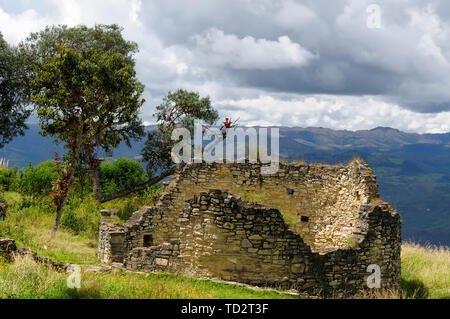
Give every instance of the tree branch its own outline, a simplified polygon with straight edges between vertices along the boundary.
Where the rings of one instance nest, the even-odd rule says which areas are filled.
[[[177,171],[176,167],[173,168],[168,170],[161,173],[159,176],[155,177],[144,183],[136,186],[134,186],[128,189],[104,196],[99,199],[100,203],[104,203],[112,200],[126,196],[132,193],[140,191],[145,189],[159,182],[165,178],[172,175]]]

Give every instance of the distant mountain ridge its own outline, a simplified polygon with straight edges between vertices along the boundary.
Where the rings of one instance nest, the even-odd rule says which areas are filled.
[[[346,163],[356,156],[363,158],[370,164],[378,178],[381,196],[391,203],[400,213],[404,221],[403,228],[403,238],[450,246],[450,133],[438,134],[428,134],[406,133],[389,127],[378,127],[371,130],[350,131],[321,128],[298,128],[280,127],[280,155],[283,159],[291,161],[296,160],[334,164],[339,163]],[[31,124],[24,137],[18,137],[0,151],[0,157],[10,160],[10,166],[26,167],[30,161],[35,164],[50,159],[55,151],[64,153],[64,148],[53,143],[51,138],[40,136],[38,125]],[[112,153],[113,158],[125,157],[138,159],[145,142],[145,136],[141,141],[133,142],[131,149],[122,145]],[[156,126],[148,126],[147,131],[152,129]]]
[[[309,128],[300,128],[280,127],[280,152],[285,158],[292,159],[300,154],[307,154],[311,152],[341,152],[354,150],[363,151],[387,151],[409,145],[420,144],[440,145],[450,149],[450,133],[438,134],[428,134],[406,133],[389,127],[379,127],[369,130],[352,131],[313,127]],[[64,152],[64,148],[60,145],[55,145],[50,137],[43,137],[39,135],[39,128],[37,124],[29,124],[29,128],[23,136],[16,137],[12,142],[0,150],[0,157],[9,159],[11,164],[21,167],[27,166],[29,162],[36,163],[51,159],[55,151]],[[138,157],[146,139],[140,141],[132,143],[131,150],[123,144],[113,152],[113,157]],[[147,126],[147,131],[156,127],[154,126]]]
[[[410,144],[445,144],[450,146],[450,133],[442,134],[428,134],[406,133],[400,131],[396,129],[384,127],[380,127],[370,130],[351,131],[335,130],[324,128],[287,128],[281,127],[280,132],[281,136],[295,140],[298,143],[307,147],[311,147],[317,150],[337,150],[360,149],[389,149],[395,147],[399,147]]]

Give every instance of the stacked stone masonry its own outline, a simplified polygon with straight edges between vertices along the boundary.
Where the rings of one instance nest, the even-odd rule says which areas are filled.
[[[66,271],[71,264],[67,263],[54,261],[46,257],[42,257],[28,248],[21,247],[17,247],[15,242],[13,239],[5,238],[0,238],[0,258],[9,261],[13,261],[17,257],[28,257],[36,262],[44,264],[51,267],[56,270],[61,271]]]
[[[400,272],[401,226],[400,217],[389,205],[380,200],[375,176],[364,161],[355,161],[346,166],[311,165],[303,164],[281,164],[278,173],[271,175],[261,175],[261,164],[189,164],[180,173],[156,206],[143,208],[137,212],[123,225],[113,224],[110,211],[103,211],[100,228],[99,255],[104,263],[121,262],[130,270],[161,271],[185,274],[198,277],[216,278],[256,285],[295,289],[312,294],[331,293],[338,295],[350,295],[367,288],[368,266],[374,264],[379,266],[381,271],[381,288],[400,289]],[[256,199],[258,203],[245,202],[242,198]]]

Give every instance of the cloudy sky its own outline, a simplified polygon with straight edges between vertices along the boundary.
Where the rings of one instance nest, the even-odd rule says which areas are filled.
[[[450,1],[388,0],[306,0],[302,1],[282,0],[198,0],[0,0],[0,30],[8,42],[17,44],[32,32],[53,24],[87,25],[116,23],[124,27],[124,37],[138,43],[141,52],[136,56],[139,78],[146,86],[143,119],[152,124],[154,108],[168,91],[182,88],[209,95],[223,117],[239,118],[242,125],[318,126],[336,129],[369,129],[379,126],[389,126],[411,132],[450,132]]]

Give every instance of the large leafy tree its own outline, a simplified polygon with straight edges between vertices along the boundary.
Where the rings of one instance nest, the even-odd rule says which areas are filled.
[[[0,32],[0,149],[8,143],[17,135],[24,135],[24,130],[27,129],[26,122],[32,111],[28,105],[30,96],[29,85],[32,56],[25,50],[15,47],[10,46],[3,38]]]
[[[144,128],[138,112],[145,101],[141,98],[144,86],[137,80],[133,55],[137,52],[137,45],[124,39],[121,34],[122,29],[115,25],[98,25],[93,28],[82,26],[71,28],[64,26],[47,27],[44,31],[32,34],[24,45],[38,58],[35,67],[35,76],[31,83],[33,93],[31,100],[35,103],[40,121],[41,134],[52,136],[57,143],[63,142],[68,151],[66,158],[68,165],[65,178],[70,179],[82,164],[88,167],[92,175],[93,195],[96,199],[100,193],[99,168],[101,161],[98,157],[100,151],[109,152],[123,142],[130,146],[131,139],[140,139],[144,134]],[[55,231],[61,214],[64,198],[58,198],[57,218],[55,222]]]
[[[131,193],[145,189],[150,186],[175,173],[177,168],[172,161],[171,154],[171,150],[176,142],[171,139],[172,132],[175,128],[184,127],[193,131],[194,123],[195,119],[199,119],[212,126],[218,119],[218,112],[211,105],[210,97],[202,97],[197,93],[184,90],[178,90],[174,92],[169,92],[163,100],[162,104],[156,107],[156,112],[154,115],[157,121],[157,129],[149,132],[145,146],[142,151],[143,160],[147,163],[147,172],[150,179],[144,183],[119,192],[102,197],[99,201],[104,202],[117,198],[125,196]]]
[[[218,113],[211,105],[210,97],[202,97],[197,93],[184,90],[179,90],[175,92],[169,92],[167,96],[163,99],[163,103],[156,107],[156,112],[154,115],[157,121],[157,130],[149,132],[145,146],[142,152],[143,159],[147,164],[147,172],[150,177],[157,171],[169,168],[173,166],[171,155],[171,150],[176,142],[171,140],[172,131],[177,128],[182,127],[189,129],[193,135],[194,122],[196,118],[202,120],[207,124],[212,125],[218,120]]]

